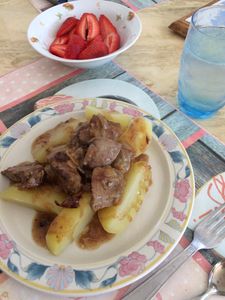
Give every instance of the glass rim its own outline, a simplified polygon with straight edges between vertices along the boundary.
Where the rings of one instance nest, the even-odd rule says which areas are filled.
[[[217,37],[214,37],[207,33],[202,31],[199,27],[196,26],[194,22],[194,18],[197,14],[199,11],[203,11],[212,9],[217,8],[221,8],[225,10],[225,4],[221,4],[219,5],[213,5],[209,6],[201,7],[194,12],[191,17],[191,21],[190,23],[192,27],[193,25],[193,28],[202,34],[209,37],[210,38],[214,39]],[[224,26],[221,27],[217,26],[213,26],[211,27],[224,28],[225,30],[225,23]]]

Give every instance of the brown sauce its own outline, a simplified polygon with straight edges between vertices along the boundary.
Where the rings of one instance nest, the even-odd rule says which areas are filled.
[[[56,216],[55,214],[42,212],[37,212],[33,221],[32,228],[32,235],[34,240],[39,246],[47,248],[46,247],[46,240],[45,238],[49,227],[51,223]]]
[[[79,238],[78,244],[81,248],[91,250],[91,249],[95,249],[99,247],[104,243],[110,240],[114,237],[114,234],[107,233],[104,229],[99,221],[98,216],[96,213],[93,218]]]

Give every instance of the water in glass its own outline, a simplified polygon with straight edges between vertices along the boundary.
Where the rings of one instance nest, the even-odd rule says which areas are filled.
[[[178,99],[181,110],[192,117],[197,118],[205,118],[211,116],[225,104],[225,6],[216,6],[209,8],[205,8],[198,11],[193,15],[191,23],[184,47],[181,60],[178,89]]]

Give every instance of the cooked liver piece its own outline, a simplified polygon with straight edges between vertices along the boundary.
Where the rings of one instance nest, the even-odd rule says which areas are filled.
[[[44,167],[38,163],[34,162],[24,162],[9,168],[1,172],[1,173],[7,177],[13,182],[17,183],[23,188],[31,188],[36,187],[42,184],[44,180],[45,170],[44,172]]]
[[[121,195],[123,191],[124,183],[123,175],[117,170],[116,169],[109,166],[105,166],[107,167],[101,167],[103,168],[98,167],[93,170],[92,177],[91,188],[92,186],[92,200],[91,205],[93,210],[96,211],[105,207],[109,207],[116,203],[120,200]]]
[[[90,121],[90,131],[92,136],[97,137],[103,137],[115,140],[121,135],[122,131],[122,129],[119,123],[112,122],[107,120],[103,115],[99,114],[100,115],[94,115]]]
[[[114,140],[115,140],[121,135],[122,131],[120,124],[106,120],[106,119],[103,115],[99,114],[100,115],[94,115],[91,119],[89,123],[83,123],[79,128],[75,136],[75,138],[77,134],[79,141],[83,144],[89,144],[93,138],[99,138],[97,137],[108,138]]]
[[[50,164],[46,164],[44,168],[45,170],[46,175],[45,178],[46,176],[46,181],[49,183],[54,184],[56,181],[55,177],[55,173],[54,173],[53,169],[52,169]]]
[[[89,144],[90,141],[92,137],[90,134],[90,127],[89,122],[83,122],[85,123],[81,123],[72,140],[72,144],[75,144],[80,143],[86,145],[84,144]]]
[[[132,149],[125,145],[122,145],[122,147],[115,161],[114,161],[112,166],[118,170],[123,173],[125,173],[129,170],[131,162],[134,156]]]
[[[75,208],[79,207],[79,202],[81,197],[81,193],[77,193],[79,194],[69,195],[67,196],[63,202],[59,204],[58,202],[57,205],[58,205],[65,208]]]
[[[83,162],[86,151],[87,150],[81,147],[78,147],[68,146],[66,150],[66,153],[69,158],[78,169],[81,170],[83,169]]]
[[[84,159],[84,165],[86,165],[91,168],[100,167],[101,167],[109,165],[115,160],[119,153],[121,149],[121,144],[113,140],[106,138],[96,138],[89,146],[85,156]]]
[[[55,175],[56,183],[63,189],[65,193],[71,195],[75,194],[81,190],[81,177],[76,168],[71,167],[71,165],[66,163],[66,162],[54,160],[50,163],[51,168]]]
[[[55,183],[59,185],[64,191],[66,193],[70,195],[76,194],[76,193],[80,191],[82,186],[81,183],[81,177],[77,170],[76,166],[66,153],[66,150],[61,150],[54,152],[54,156],[53,154],[48,155],[48,160],[51,172],[50,170],[49,174],[54,174]]]

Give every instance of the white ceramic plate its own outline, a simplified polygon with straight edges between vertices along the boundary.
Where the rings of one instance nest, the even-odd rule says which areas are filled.
[[[225,172],[214,177],[209,181],[202,187],[197,195],[195,200],[194,207],[190,221],[188,225],[189,228],[194,229],[204,216],[206,216],[209,212],[225,202]],[[217,253],[225,258],[225,240],[215,249]]]
[[[64,88],[56,93],[57,95],[60,94],[70,96],[77,98],[95,97],[114,96],[128,101],[132,104],[134,104],[146,111],[154,117],[160,120],[160,114],[158,109],[151,97],[141,89],[130,83],[121,80],[111,79],[95,79],[91,80],[88,80],[73,84]]]
[[[73,100],[43,108],[32,113],[18,122],[1,136],[0,143],[1,170],[25,160],[32,160],[30,149],[32,141],[39,135],[60,122],[65,120],[72,116],[79,118],[83,116],[83,112],[86,105],[91,105],[121,112],[134,116],[144,116],[152,123],[154,132],[151,144],[148,150],[153,176],[153,183],[146,195],[145,199],[138,214],[126,230],[96,250],[89,251],[80,249],[74,242],[58,257],[53,256],[45,249],[40,247],[33,241],[31,233],[31,226],[35,211],[12,203],[0,201],[0,268],[14,278],[31,287],[50,293],[61,295],[94,295],[117,289],[138,280],[157,266],[166,258],[176,245],[181,237],[187,225],[191,213],[194,195],[194,181],[192,168],[187,154],[178,139],[164,123],[149,116],[146,112],[124,102],[106,99],[95,99]],[[8,180],[1,175],[0,180],[0,191],[9,185]]]

